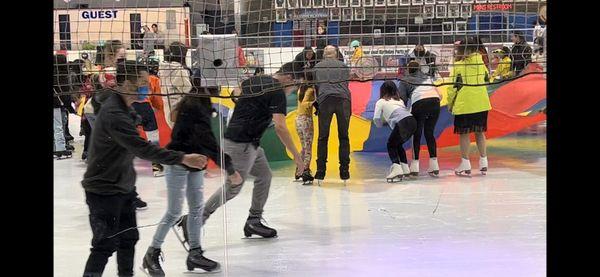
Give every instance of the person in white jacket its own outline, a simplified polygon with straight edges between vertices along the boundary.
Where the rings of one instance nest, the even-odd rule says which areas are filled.
[[[380,99],[376,102],[373,120],[377,127],[382,127],[385,121],[392,130],[388,139],[387,148],[390,159],[393,163],[390,169],[390,173],[386,178],[388,182],[392,182],[396,179],[402,180],[402,178],[410,175],[406,153],[403,147],[403,143],[409,140],[414,133],[417,127],[417,122],[410,112],[406,105],[407,98],[406,94],[400,95],[398,88],[394,82],[389,80],[384,82],[380,89]]]
[[[190,79],[190,73],[189,69],[185,67],[185,61],[187,53],[187,49],[185,45],[179,42],[175,42],[170,45],[167,53],[165,56],[165,61],[160,63],[158,77],[159,75],[161,86],[161,93],[165,94],[164,99],[166,104],[165,107],[165,111],[166,121],[170,128],[173,128],[174,122],[171,115],[171,111],[179,101],[183,98],[183,94],[187,93],[191,90],[192,86]]]

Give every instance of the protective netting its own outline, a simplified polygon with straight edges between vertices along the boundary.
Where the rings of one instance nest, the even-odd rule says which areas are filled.
[[[340,59],[352,69],[348,80],[363,81],[386,79],[400,79],[407,74],[409,62],[414,59],[419,65],[421,71],[435,80],[435,86],[455,84],[457,80],[449,78],[454,64],[462,59],[465,66],[474,61],[466,58],[476,52],[480,54],[484,66],[470,70],[468,74],[487,75],[484,82],[503,82],[527,74],[542,73],[545,68],[545,55],[543,46],[545,31],[545,1],[532,0],[512,1],[488,0],[239,0],[224,1],[212,0],[179,1],[105,0],[101,1],[55,0],[54,22],[56,55],[66,55],[67,64],[59,64],[65,59],[59,58],[55,73],[58,82],[62,84],[68,80],[68,85],[59,87],[59,93],[77,95],[82,89],[93,92],[105,86],[103,73],[115,71],[120,57],[148,67],[151,75],[158,75],[162,82],[171,85],[181,81],[181,71],[174,75],[167,73],[178,69],[164,69],[160,75],[159,62],[181,60],[191,77],[200,78],[199,85],[207,87],[236,88],[245,79],[256,74],[273,74],[286,62],[296,61],[296,78],[299,83],[304,71],[322,59],[323,50],[326,45],[334,45],[339,49]],[[173,90],[163,91],[162,95],[183,93],[181,86],[173,85]],[[464,81],[472,76],[462,76],[464,85],[485,85],[485,83]],[[312,47],[305,52],[303,47]],[[230,94],[219,94],[226,98]]]

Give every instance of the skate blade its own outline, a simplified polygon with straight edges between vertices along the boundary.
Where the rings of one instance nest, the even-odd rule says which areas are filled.
[[[305,181],[307,182],[303,182],[302,185],[307,186],[309,186],[313,184],[313,181]]]
[[[436,178],[439,178],[439,171],[431,171],[433,172],[428,172],[429,176]]]
[[[471,177],[471,173],[470,171],[466,172],[468,171],[455,171],[455,174],[460,177]]]
[[[139,269],[147,276],[152,277],[152,275],[142,266],[140,266]]]
[[[207,271],[200,269],[195,269],[191,271],[187,271],[183,272],[183,274],[190,275],[195,275],[212,274],[219,273],[221,272],[221,268],[220,267],[212,271]]]
[[[138,208],[136,207],[137,212],[138,211],[143,211],[148,209],[148,206],[144,207]]]
[[[480,171],[482,175],[485,175],[483,176],[487,175],[487,168],[482,168]]]
[[[278,238],[278,235],[276,235],[273,237],[265,237],[267,238],[257,235],[250,235],[252,236],[244,237],[241,239],[250,240],[266,240]]]

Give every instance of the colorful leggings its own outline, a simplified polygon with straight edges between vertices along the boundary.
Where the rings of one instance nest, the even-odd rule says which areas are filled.
[[[309,169],[312,155],[312,149],[313,139],[314,133],[313,120],[312,116],[302,115],[298,115],[296,119],[296,129],[300,139],[302,147],[301,155],[305,166],[305,170]]]

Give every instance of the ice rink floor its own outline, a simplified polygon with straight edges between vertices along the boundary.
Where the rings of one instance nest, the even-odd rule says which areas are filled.
[[[346,187],[339,180],[337,168],[330,168],[324,186],[303,186],[292,179],[293,163],[272,163],[274,176],[264,216],[270,226],[278,230],[279,238],[266,240],[243,239],[243,228],[250,204],[253,183],[247,182],[239,195],[217,211],[206,223],[202,237],[205,256],[221,263],[222,272],[207,274],[213,276],[512,276],[546,276],[546,141],[544,135],[514,135],[488,141],[490,171],[486,177],[475,174],[472,178],[456,177],[452,171],[459,161],[458,149],[454,147],[441,149],[439,155],[441,177],[436,179],[422,174],[417,180],[390,184],[383,179],[390,165],[386,153],[352,153],[351,179]],[[54,161],[54,276],[81,276],[90,248],[91,234],[81,181],[86,165],[80,161],[81,147],[79,142],[73,159]],[[156,224],[166,211],[166,187],[164,179],[152,177],[150,162],[136,160],[138,192],[150,208],[138,212],[138,226]],[[163,247],[166,276],[187,276],[185,265],[186,254],[173,233],[169,233]],[[146,276],[138,268],[156,227],[140,228],[140,238],[136,250],[136,276]],[[205,178],[205,199],[219,186],[221,178]],[[114,254],[106,268],[104,276],[117,276]],[[427,158],[421,160],[421,172],[427,169]],[[476,153],[472,151],[472,166],[477,167]],[[72,128],[71,132],[74,136],[79,131]]]

